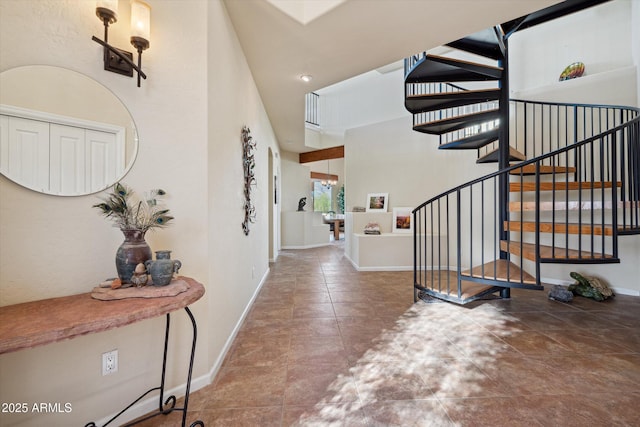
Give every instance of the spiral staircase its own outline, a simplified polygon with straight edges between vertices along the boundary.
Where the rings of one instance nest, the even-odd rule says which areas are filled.
[[[463,304],[498,293],[504,298],[510,297],[510,288],[541,290],[540,272],[542,263],[595,264],[619,262],[618,237],[640,232],[640,109],[631,107],[538,102],[509,99],[508,39],[514,32],[605,2],[571,0],[449,43],[451,53],[444,56],[422,54],[405,59],[405,107],[413,116],[413,130],[438,136],[440,149],[477,150],[477,163],[497,162],[498,171],[464,184],[429,199],[414,210],[414,299],[433,297]],[[475,57],[478,61],[470,61],[459,57]]]

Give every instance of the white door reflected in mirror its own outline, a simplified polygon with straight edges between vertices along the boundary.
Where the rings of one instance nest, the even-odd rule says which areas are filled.
[[[0,74],[0,173],[16,183],[32,190],[52,195],[73,196],[89,194],[104,190],[122,178],[131,167],[137,154],[138,140],[135,125],[128,111],[117,97],[105,87],[86,76],[69,70],[50,66],[26,66],[5,71]]]

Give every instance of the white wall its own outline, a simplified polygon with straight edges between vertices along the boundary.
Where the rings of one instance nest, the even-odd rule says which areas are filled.
[[[579,61],[585,63],[585,75],[592,75],[622,68],[632,65],[631,46],[632,42],[631,31],[632,27],[631,18],[632,3],[638,2],[627,0],[616,0],[534,27],[518,32],[509,39],[510,71],[510,90],[517,91],[544,86],[558,81],[559,76],[567,65]]]
[[[103,26],[95,16],[95,2],[76,0],[0,1],[0,71],[27,64],[45,64],[69,68],[89,76],[111,89],[129,109],[136,123],[140,139],[140,150],[135,165],[123,181],[139,191],[160,187],[168,191],[167,204],[176,219],[170,227],[147,235],[152,249],[172,249],[172,257],[184,263],[180,273],[204,283],[207,294],[191,307],[198,322],[198,343],[194,371],[195,386],[206,384],[217,366],[226,342],[268,268],[268,146],[278,153],[273,133],[243,55],[221,1],[171,0],[153,2],[151,48],[143,54],[143,66],[149,77],[138,89],[134,79],[103,71],[101,47],[90,40],[92,35],[102,36]],[[157,386],[162,355],[164,319],[154,319],[111,331],[0,356],[0,402],[70,402],[74,410],[67,414],[0,414],[0,425],[80,425],[114,414],[146,389]],[[113,256],[123,237],[90,206],[97,201],[97,196],[66,198],[47,196],[27,190],[0,176],[0,293],[4,305],[89,291],[98,282],[115,274]],[[255,193],[258,217],[248,238],[242,231],[242,184],[240,131],[246,123],[259,144],[256,157],[258,183]],[[185,384],[191,328],[183,312],[172,316],[168,388]],[[110,41],[118,47],[129,48],[127,2],[120,2],[119,21],[110,30]],[[115,348],[119,349],[119,373],[108,377],[101,377],[101,353]]]
[[[299,200],[303,197],[307,197],[305,210],[313,210],[310,177],[310,168],[305,164],[298,163],[298,153],[283,152],[281,157],[282,179],[282,183],[281,212],[297,211]]]
[[[322,132],[312,141],[318,149],[343,144],[346,129],[363,126],[405,116],[403,82],[403,69],[396,69],[390,72],[382,73],[374,70],[344,81],[316,91],[320,96],[320,119]]]
[[[345,149],[345,173],[346,177],[345,206],[347,211],[352,211],[355,206],[365,207],[367,193],[389,193],[388,211],[395,207],[415,207],[426,200],[444,191],[477,177],[495,171],[495,165],[475,165],[476,150],[439,150],[437,137],[413,131],[411,127],[411,119],[407,113],[406,117],[349,130],[346,134]]]
[[[208,239],[210,253],[207,261],[210,285],[216,291],[209,294],[209,324],[213,326],[209,338],[209,366],[216,370],[222,361],[222,352],[237,322],[268,271],[269,253],[269,211],[272,207],[273,196],[269,190],[274,175],[279,169],[279,148],[268,118],[237,37],[221,1],[208,2],[209,23],[207,36],[208,42],[208,188],[202,195],[208,202]],[[244,192],[241,133],[242,126],[248,126],[256,145],[255,157],[256,161],[255,174],[257,184],[252,191],[252,197],[256,212],[255,224],[251,222],[249,235],[245,236],[242,231]],[[276,206],[274,221],[274,235],[279,235]],[[274,153],[272,171],[269,172],[269,148]]]

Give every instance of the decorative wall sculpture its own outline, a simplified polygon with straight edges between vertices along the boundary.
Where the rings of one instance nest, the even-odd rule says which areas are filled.
[[[250,129],[245,125],[242,130],[243,159],[244,181],[244,197],[245,195],[244,208],[245,214],[242,226],[245,235],[249,235],[249,224],[255,222],[256,212],[251,197],[252,188],[256,183],[254,168],[255,168],[255,158],[253,152],[256,147],[256,143],[250,134]]]

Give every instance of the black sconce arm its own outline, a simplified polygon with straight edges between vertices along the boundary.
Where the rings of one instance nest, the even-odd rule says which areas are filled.
[[[137,72],[139,76],[145,79],[147,78],[146,74],[132,61],[118,50],[95,36],[92,36],[92,40],[96,42],[116,55],[125,62],[133,68]]]

